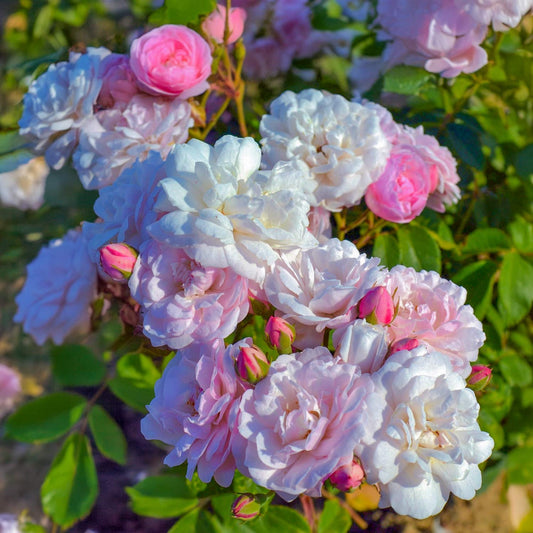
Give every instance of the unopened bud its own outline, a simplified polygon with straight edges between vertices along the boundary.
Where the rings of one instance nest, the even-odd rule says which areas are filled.
[[[329,481],[338,489],[344,492],[347,492],[359,486],[365,477],[364,471],[360,464],[354,460],[351,464],[347,464],[339,468],[329,477]]]
[[[269,318],[265,327],[265,332],[272,346],[276,348],[281,354],[287,354],[292,353],[292,344],[295,338],[295,328],[283,319],[279,317],[273,316]]]
[[[236,498],[232,505],[232,517],[242,520],[251,520],[257,517],[260,513],[261,509],[261,505],[256,499],[253,494],[245,493]]]
[[[203,21],[202,26],[203,31],[217,42],[224,43],[226,18],[226,7],[220,3],[215,10]],[[228,27],[229,33],[227,37],[227,44],[234,43],[242,35],[247,14],[243,8],[236,7],[230,9],[228,20]]]
[[[469,388],[475,391],[480,391],[484,389],[489,383],[491,381],[492,373],[491,369],[489,367],[482,365],[474,365],[470,375],[467,379],[467,384]]]
[[[241,348],[236,360],[235,366],[237,375],[243,380],[248,382],[254,384],[261,380],[268,374],[270,363],[267,357],[260,348],[254,345],[250,346],[246,346]]]
[[[400,351],[405,350],[413,350],[419,346],[419,341],[415,338],[405,338],[399,340],[392,344],[390,348],[390,354]]]
[[[394,304],[391,296],[384,286],[372,288],[359,302],[359,318],[365,318],[370,324],[380,324],[385,325],[390,323],[394,316]]]
[[[100,249],[100,261],[102,269],[109,277],[116,281],[123,281],[128,279],[131,275],[137,259],[138,253],[135,249],[124,243],[115,243],[106,245]]]

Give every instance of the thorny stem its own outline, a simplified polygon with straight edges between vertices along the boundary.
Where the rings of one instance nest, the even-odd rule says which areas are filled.
[[[316,514],[312,498],[304,494],[299,497],[302,506],[305,518],[309,525],[312,533],[316,533]]]
[[[80,433],[85,433],[88,421],[88,416],[91,409],[95,404],[97,400],[103,393],[107,389],[108,385],[107,378],[87,403],[85,410],[85,415],[82,424],[80,428]]]
[[[238,94],[235,100],[236,104],[238,121],[240,132],[242,137],[248,137],[248,132],[245,119],[243,103],[244,93],[244,84],[241,83],[238,89]]]
[[[334,495],[329,492],[323,487],[322,494],[326,499],[332,500],[336,500],[350,515],[354,523],[360,528],[364,530],[368,528],[367,522],[342,498],[338,498]]]
[[[333,215],[336,223],[337,229],[337,236],[339,240],[343,240],[345,236],[346,232],[346,216],[344,211],[340,212],[334,212]]]

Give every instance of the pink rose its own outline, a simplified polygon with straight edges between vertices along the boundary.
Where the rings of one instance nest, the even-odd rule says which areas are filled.
[[[416,150],[409,146],[401,146],[393,150],[383,173],[376,182],[372,183],[368,188],[365,196],[365,200],[370,210],[383,219],[399,223],[409,222],[421,213],[427,202],[429,194],[436,185],[436,170],[433,166],[429,166],[418,154]]]
[[[218,4],[216,9],[206,18],[202,24],[203,31],[217,42],[224,43],[224,37],[226,17],[226,7],[220,4]],[[246,11],[241,8],[231,8],[228,21],[229,27],[229,34],[227,44],[232,44],[240,38],[244,29],[244,23],[246,19]]]
[[[211,72],[212,57],[208,43],[197,33],[187,27],[179,25],[164,25],[150,31],[132,42],[130,53],[130,66],[137,79],[138,86],[148,94],[174,96],[184,99],[201,94],[208,88],[207,79]]]
[[[96,103],[99,107],[104,109],[111,108],[118,104],[122,106],[127,105],[130,100],[138,93],[138,89],[135,77],[129,65],[129,59],[126,55],[118,54],[110,54],[103,59],[100,66],[99,77],[102,77],[102,86]]]

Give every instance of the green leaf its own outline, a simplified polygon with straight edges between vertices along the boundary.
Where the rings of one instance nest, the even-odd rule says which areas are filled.
[[[9,153],[17,149],[21,148],[28,143],[28,140],[21,136],[20,136],[18,131],[11,131],[7,132],[0,132],[0,154],[4,154]]]
[[[391,92],[410,95],[417,94],[418,90],[431,78],[431,74],[422,68],[410,66],[400,65],[388,70],[384,75],[384,85],[383,90],[387,92]]]
[[[514,355],[509,355],[502,358],[499,364],[500,370],[507,381],[511,386],[526,387],[533,381],[533,374],[530,365],[522,357],[512,354]]]
[[[98,481],[89,441],[87,437],[75,432],[66,439],[60,451],[54,460],[50,470],[41,488],[41,501],[45,513],[52,518],[54,522],[65,528],[89,514],[98,494]]]
[[[154,388],[155,382],[162,376],[150,358],[142,354],[133,353],[124,355],[118,362],[116,368],[117,376],[109,381],[109,387],[115,395],[127,404],[141,412],[145,412],[145,406],[150,403],[154,396]]]
[[[378,236],[375,240],[372,255],[380,258],[382,263],[389,269],[398,264],[400,256],[399,245],[397,240],[393,235],[383,234]]]
[[[168,533],[220,533],[220,527],[215,527],[210,516],[203,511],[196,509],[181,518],[181,519],[172,526]]]
[[[527,315],[533,302],[533,266],[516,252],[512,252],[505,255],[502,264],[498,286],[499,296],[498,307],[504,321],[507,326],[515,325]]]
[[[102,407],[96,405],[90,410],[88,419],[90,428],[98,450],[106,457],[122,465],[126,464],[127,456],[127,443],[123,433],[120,427],[115,421]]]
[[[334,0],[322,0],[320,3],[316,4],[312,7],[312,16],[311,23],[314,29],[325,31],[336,31],[344,28],[347,26],[348,22],[342,18],[342,7]]]
[[[507,456],[508,474],[508,482],[511,484],[516,484],[521,485],[533,483],[533,447],[514,448]]]
[[[184,478],[172,475],[167,475],[163,476],[153,476],[146,478],[134,486],[125,489],[131,500],[130,504],[134,512],[140,515],[156,518],[166,518],[177,517],[195,508],[199,502],[195,494],[191,489]]]
[[[472,128],[463,124],[449,123],[446,129],[446,133],[443,140],[445,144],[451,147],[460,160],[466,164],[471,166],[479,170],[483,169],[485,162],[485,157],[481,148],[481,140],[479,134]]]
[[[149,18],[149,22],[154,25],[172,24],[183,25],[187,25],[196,24],[201,16],[211,13],[216,8],[216,0],[166,0],[164,6],[152,14]]]
[[[307,522],[303,516],[295,510],[285,506],[273,506],[271,505],[265,515],[250,523],[250,527],[257,533],[270,533],[279,531],[285,533],[310,533],[311,531]]]
[[[400,257],[399,262],[404,265],[413,267],[416,270],[432,270],[438,272],[441,270],[441,253],[439,247],[427,231],[423,228],[415,226],[399,227],[398,234]]]
[[[28,150],[23,148],[4,154],[0,155],[0,173],[10,172],[17,169],[20,166],[29,162],[29,161],[36,156]]]
[[[479,415],[479,420],[478,420],[481,430],[488,432],[494,441],[494,449],[497,450],[503,446],[505,442],[505,434],[502,426],[490,412],[484,409],[481,409]]]
[[[518,176],[524,179],[529,179],[533,174],[533,144],[529,144],[516,154],[515,159],[515,168]]]
[[[519,251],[525,253],[533,253],[533,224],[518,216],[508,227],[508,229],[514,244]]]
[[[31,401],[23,405],[9,417],[6,423],[6,436],[25,442],[45,442],[53,440],[66,433],[81,417],[87,402],[85,398],[77,394],[66,392],[57,392]]]
[[[337,500],[329,500],[325,502],[323,511],[322,511],[318,525],[318,533],[328,533],[332,532],[339,533],[345,533],[349,531],[352,521],[349,513],[343,508],[341,506]]]
[[[21,533],[47,533],[47,530],[42,526],[32,523],[26,522],[20,526],[20,529]]]
[[[486,313],[488,305],[491,303],[495,278],[498,267],[493,261],[479,261],[466,266],[459,271],[452,279],[455,283],[464,287],[467,291],[467,303],[471,305],[474,309],[476,315],[481,321]]]
[[[45,5],[39,12],[35,20],[33,31],[33,37],[36,39],[42,38],[48,35],[52,26],[55,10],[53,5]]]
[[[52,364],[52,372],[59,383],[64,386],[91,386],[98,385],[103,379],[106,372],[106,368],[104,363],[95,357],[93,353],[87,347],[79,345],[61,345],[53,348],[51,352]]]
[[[495,228],[484,228],[473,231],[467,238],[466,243],[463,249],[463,253],[468,254],[474,254],[492,252],[504,250],[511,248],[511,243],[507,235],[502,230]]]

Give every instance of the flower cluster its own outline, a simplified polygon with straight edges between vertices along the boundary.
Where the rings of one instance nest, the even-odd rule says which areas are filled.
[[[380,105],[369,102],[351,102],[338,95],[327,94],[314,89],[307,89],[298,94],[288,91],[272,102],[270,115],[263,116],[260,126],[265,165],[269,168],[280,160],[304,162],[308,169],[309,178],[307,198],[311,206],[321,206],[333,212],[358,204],[364,196],[367,205],[375,214],[389,221],[404,223],[413,220],[427,206],[440,212],[444,211],[444,205],[454,204],[459,197],[456,163],[448,149],[441,146],[434,137],[424,134],[422,127],[416,129],[396,123],[389,112]]]
[[[271,114],[261,120],[262,148],[250,137],[223,136],[212,146],[197,139],[175,145],[167,152],[140,158],[108,185],[101,188],[94,209],[98,219],[50,244],[28,268],[28,279],[18,299],[18,319],[40,344],[48,337],[60,343],[72,330],[88,325],[98,272],[103,285],[122,283],[121,293],[134,302],[128,322],[154,346],[177,350],[158,383],[141,428],[146,438],[159,440],[171,446],[164,463],[173,466],[187,463],[187,475],[229,486],[236,470],[289,501],[303,494],[319,498],[326,480],[348,490],[365,479],[381,488],[382,504],[420,518],[440,511],[450,493],[469,499],[480,485],[479,464],[489,457],[493,440],[477,426],[478,402],[465,381],[485,337],[462,288],[436,274],[398,266],[389,271],[350,242],[330,238],[329,214],[363,201],[380,216],[403,223],[413,218],[427,205],[439,211],[458,198],[456,166],[449,152],[421,131],[396,124],[387,110],[368,102],[350,102],[339,96],[308,90],[298,94],[286,92],[273,102]],[[252,321],[264,321],[254,340],[240,332]],[[159,68],[141,81],[145,90],[156,91]],[[145,39],[141,63],[157,53],[157,44]],[[265,312],[256,317],[251,311],[258,300]]]
[[[387,44],[382,56],[374,58],[364,57],[356,60],[351,76],[360,90],[367,90],[379,73],[401,63],[423,67],[430,72],[438,73],[444,77],[451,78],[463,73],[472,73],[487,64],[487,53],[481,46],[486,37],[490,26],[496,31],[505,31],[518,25],[521,19],[533,6],[532,0],[430,0],[422,2],[415,0],[378,0],[375,24],[378,28],[378,38]],[[369,75],[369,68],[374,71],[374,76]]]
[[[163,374],[141,427],[146,438],[161,440],[172,447],[164,462],[171,466],[188,463],[188,478],[197,470],[200,479],[228,486],[236,469],[289,502],[301,494],[318,497],[326,480],[348,489],[360,483],[363,476],[381,489],[381,506],[392,506],[397,512],[421,518],[440,512],[450,493],[470,500],[482,482],[478,465],[490,456],[493,440],[478,428],[477,417],[479,408],[474,392],[468,388],[465,379],[484,339],[481,325],[465,302],[465,290],[431,272],[416,272],[401,266],[389,271],[379,266],[378,261],[359,253],[351,242],[332,239],[319,246],[282,252],[265,276],[264,289],[270,317],[264,334],[279,351],[267,356],[249,338],[237,339],[225,348],[222,338],[212,338],[210,330],[203,339],[179,350]],[[191,327],[181,335],[187,340]]]
[[[352,30],[329,31],[316,30],[312,25],[312,10],[307,0],[234,0],[233,4],[246,9],[247,16],[243,36],[243,40],[248,54],[245,63],[245,71],[248,77],[260,80],[282,74],[289,70],[294,60],[308,58],[326,50],[342,52],[349,49],[354,34]]]
[[[68,61],[55,64],[33,82],[24,98],[24,110],[20,123],[20,133],[29,137],[36,152],[45,155],[48,164],[55,169],[61,168],[70,157],[84,187],[88,189],[99,189],[110,184],[127,168],[137,160],[144,160],[153,149],[165,159],[172,146],[187,141],[189,128],[193,125],[190,105],[186,99],[200,94],[208,88],[207,79],[211,72],[211,50],[207,42],[197,33],[184,26],[167,25],[153,30],[133,41],[129,55],[115,54],[104,48],[88,48],[86,53],[71,53]]]

